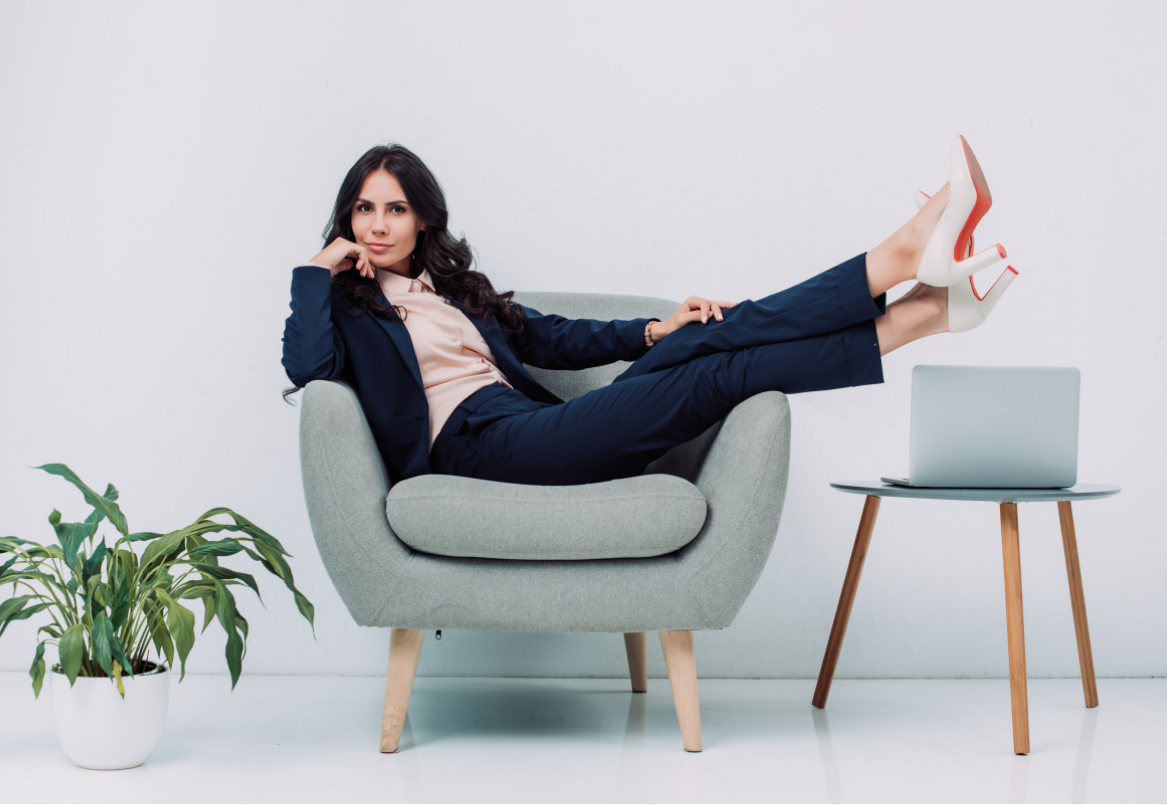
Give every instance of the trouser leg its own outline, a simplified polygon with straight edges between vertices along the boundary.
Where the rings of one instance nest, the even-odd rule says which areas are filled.
[[[613,382],[622,381],[682,364],[702,356],[744,348],[797,340],[842,330],[885,313],[885,295],[872,299],[866,275],[866,254],[862,254],[795,286],[757,300],[746,300],[723,310],[724,320],[709,319],[707,323],[693,322],[675,331],[649,350]]]
[[[872,320],[868,320],[833,333],[709,354],[672,367],[631,378],[592,391],[563,404],[503,416],[471,429],[457,449],[457,463],[439,471],[510,483],[556,485],[592,483],[640,474],[647,465],[672,447],[692,439],[725,416],[740,402],[767,389],[795,393],[882,382],[881,361]],[[478,411],[479,423],[490,419],[487,411]]]

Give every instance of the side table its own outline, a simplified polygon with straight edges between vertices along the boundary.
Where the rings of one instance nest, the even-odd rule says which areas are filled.
[[[812,702],[816,708],[825,708],[862,569],[882,498],[887,497],[996,502],[1000,507],[1006,602],[1007,628],[1014,750],[1017,755],[1030,752],[1017,502],[1057,502],[1068,577],[1086,707],[1097,707],[1098,701],[1072,512],[1072,502],[1112,497],[1122,491],[1117,486],[1080,484],[1064,489],[1021,489],[913,488],[865,481],[831,483],[832,487],[841,491],[866,496],[858,530]]]

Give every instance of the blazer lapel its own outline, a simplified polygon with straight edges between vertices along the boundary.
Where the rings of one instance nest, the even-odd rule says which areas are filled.
[[[374,317],[377,322],[390,337],[405,361],[418,388],[424,392],[424,387],[419,365],[410,335],[403,321],[396,315],[386,319]],[[377,299],[382,305],[389,306],[389,302],[380,290],[377,291]]]

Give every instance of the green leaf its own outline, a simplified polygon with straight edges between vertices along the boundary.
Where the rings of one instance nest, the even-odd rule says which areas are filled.
[[[174,643],[165,619],[160,609],[157,617],[150,621],[151,639],[159,656],[165,656],[169,667],[174,668]]]
[[[130,589],[127,583],[122,583],[117,588],[115,598],[110,607],[110,621],[115,631],[119,630],[122,626],[131,609]]]
[[[204,608],[204,621],[200,633],[204,633],[214,619],[216,609],[215,598],[215,594],[208,594],[202,597]]]
[[[112,651],[111,644],[113,637],[113,628],[104,611],[100,611],[94,616],[91,636],[93,656],[95,660],[107,676],[112,676]]]
[[[253,590],[262,601],[257,583],[254,577],[248,574],[238,572],[224,567],[208,565],[197,562],[190,562],[191,566],[201,572],[220,580],[231,580],[236,579],[242,581]]]
[[[185,529],[168,533],[156,541],[152,542],[143,553],[139,561],[139,567],[145,569],[157,560],[170,554],[177,549],[181,549],[185,535]]]
[[[223,556],[229,556],[244,550],[244,546],[236,540],[231,538],[227,538],[222,540],[206,542],[190,550],[188,555],[195,556],[212,556],[216,557]]]
[[[235,600],[229,590],[220,581],[215,581],[216,590],[215,601],[215,613],[228,638],[225,653],[232,680],[232,691],[240,675],[244,642],[237,629]]]
[[[166,603],[167,609],[166,621],[175,644],[180,659],[181,667],[180,681],[185,677],[185,661],[195,641],[194,627],[196,622],[194,614],[164,593],[158,592],[159,598]]]
[[[69,627],[61,637],[58,650],[62,669],[72,686],[80,670],[84,654],[84,627],[78,623]]]
[[[110,638],[110,649],[115,661],[114,665],[120,664],[123,669],[129,669],[132,676],[132,664],[126,656],[124,650],[121,640],[116,634]],[[119,689],[124,693],[119,680]]]
[[[8,598],[0,607],[0,636],[4,633],[10,623],[28,618],[32,615],[49,607],[52,603],[41,603],[25,607],[26,603],[38,597],[33,595]]]
[[[25,545],[32,545],[38,547],[42,547],[37,543],[28,541],[12,536],[7,536],[0,539],[0,553],[13,553]]]
[[[22,608],[27,601],[35,599],[38,596],[32,595],[27,595],[10,598],[0,604],[0,621],[6,619],[10,614],[15,612]]]
[[[127,535],[118,541],[127,541],[129,542],[153,540],[164,535],[160,533],[150,532],[135,532],[135,533]]]
[[[34,698],[39,698],[39,693],[41,689],[46,671],[44,658],[45,642],[41,641],[38,645],[35,654],[34,659],[29,671],[34,691]]]
[[[82,492],[87,503],[96,509],[107,518],[123,536],[128,535],[128,528],[125,517],[114,500],[98,495],[81,481],[79,477],[65,465],[53,463],[37,467],[51,474],[58,475],[71,483]],[[106,489],[108,493],[112,485]],[[116,488],[114,492],[116,498]]]
[[[282,579],[289,590],[293,593],[297,608],[310,624],[314,633],[314,607],[311,603],[294,585],[292,571],[280,554],[276,553],[273,549],[261,543],[257,543],[257,547],[261,553],[270,563],[275,565],[278,570],[275,574]],[[273,569],[269,565],[269,570]]]
[[[82,573],[83,580],[100,573],[101,565],[105,558],[107,553],[107,547],[104,538],[90,557],[87,558],[83,566]]]
[[[225,653],[232,681],[231,690],[235,687],[241,674],[242,657],[244,642],[237,631],[232,630],[226,644]]]
[[[302,594],[297,589],[294,593],[294,599],[298,610],[311,626],[314,637],[314,605]]]
[[[82,543],[94,534],[96,525],[87,523],[56,523],[55,528],[65,562],[70,568],[74,567],[76,555]]]
[[[0,635],[2,635],[10,623],[21,620],[27,619],[33,615],[51,606],[50,602],[36,604],[26,608],[12,615],[0,623]]]

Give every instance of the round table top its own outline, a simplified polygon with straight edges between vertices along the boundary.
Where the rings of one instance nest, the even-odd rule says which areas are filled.
[[[880,481],[844,481],[830,483],[831,487],[844,492],[881,497],[918,498],[930,499],[1003,502],[1042,502],[1087,500],[1111,497],[1122,490],[1118,486],[1095,484],[1077,484],[1073,487],[1061,489],[1003,489],[981,488],[916,488],[886,484]]]

